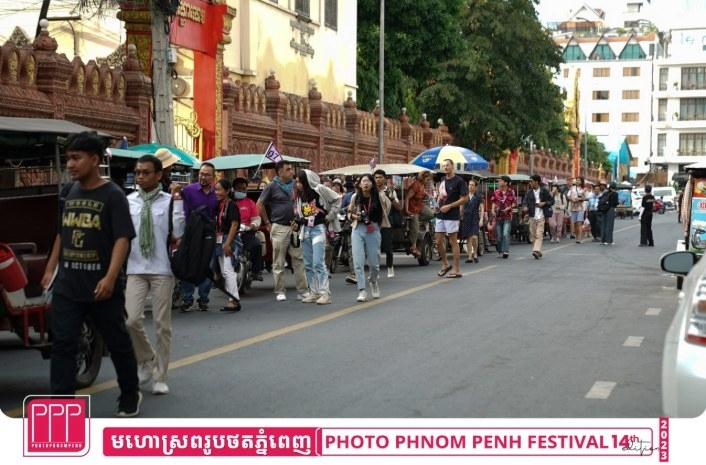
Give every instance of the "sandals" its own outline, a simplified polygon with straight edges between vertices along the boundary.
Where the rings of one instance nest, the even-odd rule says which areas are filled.
[[[436,274],[440,277],[444,277],[452,268],[452,266],[448,266],[445,268],[443,268]]]
[[[459,273],[452,273],[448,275],[447,274],[446,278],[449,279],[461,278],[463,275]]]
[[[227,305],[221,308],[220,311],[224,313],[235,313],[240,311],[241,310],[241,306],[239,302],[237,302],[237,305],[232,307]]]

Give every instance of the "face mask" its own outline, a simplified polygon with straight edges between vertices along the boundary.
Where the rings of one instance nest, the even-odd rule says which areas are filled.
[[[237,191],[233,193],[236,200],[241,200],[246,198],[247,194],[248,193],[243,192],[239,192]]]

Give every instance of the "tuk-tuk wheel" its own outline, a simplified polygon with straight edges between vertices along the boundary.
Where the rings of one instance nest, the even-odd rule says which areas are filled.
[[[79,344],[79,352],[77,358],[78,371],[76,377],[76,387],[80,389],[90,386],[94,382],[98,375],[100,370],[102,359],[105,349],[105,343],[100,333],[92,321],[86,321],[83,326]]]
[[[418,262],[420,266],[427,266],[432,261],[433,255],[433,243],[430,234],[426,234],[421,242],[420,257],[418,258]]]

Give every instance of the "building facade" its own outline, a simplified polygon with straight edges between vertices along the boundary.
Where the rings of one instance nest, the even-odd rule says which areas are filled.
[[[580,133],[594,135],[610,151],[618,149],[623,140],[627,140],[633,157],[629,173],[633,176],[649,171],[649,162],[652,149],[651,131],[653,62],[658,42],[657,34],[653,32],[618,31],[610,30],[601,32],[592,31],[555,38],[555,42],[561,47],[564,59],[555,81],[569,96],[574,88],[573,97],[577,117],[576,128]]]
[[[652,144],[655,148],[650,162],[659,169],[666,169],[670,180],[688,164],[699,162],[706,162],[706,27],[693,29],[673,29],[665,36],[667,40],[663,55],[656,60],[654,74],[655,89],[653,102],[654,114],[654,127]]]

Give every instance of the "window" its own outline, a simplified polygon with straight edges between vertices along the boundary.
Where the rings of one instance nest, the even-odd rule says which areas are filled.
[[[681,89],[685,90],[706,89],[706,67],[686,67],[681,69]]]
[[[639,99],[640,97],[640,91],[638,90],[623,90],[622,93],[622,97],[624,100],[628,100]]]
[[[659,74],[659,90],[663,91],[667,90],[668,72],[668,68],[661,68]]]
[[[609,122],[609,113],[593,113],[592,116],[592,122]]]
[[[598,44],[595,48],[591,55],[590,60],[612,60],[616,58],[614,53],[608,44]]]
[[[623,70],[623,76],[626,77],[633,77],[640,76],[640,68],[638,67],[624,67]]]
[[[310,17],[310,0],[295,0],[295,10],[298,14],[306,17]]]
[[[577,61],[581,61],[586,60],[586,56],[579,46],[575,44],[567,46],[563,53],[563,57],[565,62]]]
[[[657,156],[659,157],[663,157],[665,153],[666,143],[666,134],[662,133],[658,134],[657,145]]]
[[[683,121],[698,120],[706,120],[706,98],[684,98],[680,100],[680,105],[679,120]]]
[[[636,43],[632,43],[627,45],[620,54],[619,59],[623,60],[640,59],[645,59],[646,55],[640,45]]]
[[[632,3],[627,3],[627,13],[637,13],[641,12],[642,2],[630,2]]]
[[[610,77],[610,68],[594,68],[593,71],[593,77]]]
[[[658,121],[666,121],[667,103],[667,99],[659,99],[658,102]]]
[[[337,30],[338,10],[338,0],[326,0],[325,5],[325,26],[332,29]]]
[[[568,78],[569,76],[569,69],[567,68],[566,67],[563,71],[563,76],[564,78]]]
[[[679,137],[679,156],[701,156],[706,155],[706,133],[688,133],[686,134],[682,133]]]
[[[635,112],[631,112],[627,113],[622,113],[622,121],[625,122],[638,122],[639,120],[639,113]]]
[[[609,98],[609,91],[605,90],[601,90],[599,91],[593,91],[593,100],[608,100]]]
[[[639,144],[639,135],[627,135],[626,138],[627,143],[630,144]]]

